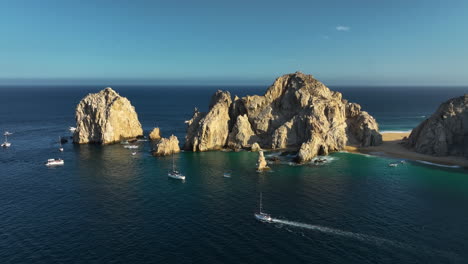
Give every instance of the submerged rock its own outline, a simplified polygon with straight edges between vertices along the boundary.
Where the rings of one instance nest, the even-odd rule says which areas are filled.
[[[263,151],[259,151],[259,155],[257,163],[257,169],[258,171],[262,171],[270,169],[267,164],[267,162],[264,156],[264,155]]]
[[[297,162],[306,162],[318,155],[325,155],[330,152],[342,150],[348,144],[363,146],[381,145],[382,141],[376,120],[366,112],[362,111],[360,106],[342,99],[341,93],[332,91],[312,76],[298,72],[279,77],[268,89],[263,96],[254,95],[240,98],[236,97],[232,102],[229,92],[218,91],[213,97],[208,113],[204,114],[196,111],[192,119],[188,122],[185,149],[195,151],[204,151],[228,147],[234,149],[254,149],[252,143],[257,142],[259,147],[269,149],[280,149],[291,148],[299,151]]]
[[[150,140],[157,140],[161,139],[160,130],[157,126],[156,128],[155,128],[150,132],[149,137]]]
[[[127,98],[121,96],[111,88],[109,86],[98,93],[88,95],[81,100],[76,109],[76,129],[73,136],[73,142],[80,144],[92,143],[107,144],[118,142],[124,139],[133,139],[144,134],[135,109]]]
[[[449,100],[440,105],[436,112],[430,117],[424,121],[414,129],[412,131],[409,137],[405,142],[406,146],[413,149],[417,152],[430,155],[439,156],[463,156],[468,158],[468,94],[464,94],[466,95],[455,98]]]
[[[172,135],[168,138],[163,138],[156,144],[155,149],[152,154],[154,155],[152,156],[165,156],[174,154],[180,152],[179,142],[176,136]]]

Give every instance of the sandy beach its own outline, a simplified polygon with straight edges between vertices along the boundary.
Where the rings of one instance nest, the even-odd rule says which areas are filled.
[[[351,152],[360,153],[378,156],[385,156],[405,159],[417,161],[422,161],[444,165],[457,166],[468,168],[468,160],[464,158],[460,157],[447,156],[445,157],[436,157],[428,155],[418,153],[404,147],[401,143],[404,137],[409,136],[410,132],[382,132],[383,140],[383,144],[379,146],[375,146],[371,147],[361,148],[353,146],[347,146],[345,151]]]

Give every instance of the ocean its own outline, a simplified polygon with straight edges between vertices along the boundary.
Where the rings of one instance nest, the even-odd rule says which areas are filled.
[[[106,146],[64,144],[64,153],[58,153],[58,138],[70,136],[68,126],[74,126],[74,112],[76,105],[87,93],[100,91],[104,86],[75,86],[0,87],[0,130],[13,132],[9,139],[12,144],[10,149],[0,149],[0,263],[468,263],[468,171],[460,168],[449,168],[409,161],[390,168],[387,163],[401,160],[340,152],[329,155],[326,164],[295,166],[285,158],[269,172],[258,173],[254,170],[258,154],[249,152],[183,152],[174,157],[179,170],[188,177],[185,182],[169,179],[166,174],[172,163],[172,157],[151,157],[151,142],[139,142],[140,148],[134,157],[119,144]],[[184,121],[191,118],[195,106],[206,111],[211,95],[218,89],[228,89],[232,95],[263,94],[267,86],[190,86],[112,86],[123,96],[127,97],[135,107],[146,134],[157,125],[165,137],[175,134],[183,144],[185,131]],[[343,93],[343,97],[359,104],[378,120],[381,131],[409,131],[435,111],[441,102],[468,92],[468,87],[330,87]],[[252,216],[259,206],[259,193],[263,193],[263,207],[273,218],[273,223],[260,223]],[[65,160],[64,167],[46,168],[44,161],[58,156]],[[231,171],[231,178],[222,177],[225,171]],[[267,156],[281,154],[268,151]]]

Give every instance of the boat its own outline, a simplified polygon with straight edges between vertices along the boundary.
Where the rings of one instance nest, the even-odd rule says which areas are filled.
[[[71,127],[70,125],[69,130],[69,131],[73,133],[74,132],[76,131],[76,127]]]
[[[132,154],[134,157],[137,153],[138,152],[132,152]]]
[[[46,163],[44,164],[47,166],[53,166],[64,165],[64,161],[61,159],[48,159]]]
[[[124,140],[119,143],[123,145],[128,145],[129,144],[128,140]]]
[[[4,136],[8,136],[13,134],[13,133],[6,131],[4,132]]]
[[[397,167],[398,165],[398,163],[391,163],[387,166],[392,167]]]
[[[224,172],[223,175],[223,177],[228,178],[232,177],[231,176],[231,172]]]
[[[172,171],[168,172],[168,177],[181,180],[185,180],[185,176],[181,174],[178,170],[176,170],[174,159],[174,155],[172,155]]]
[[[62,140],[60,136],[59,137],[59,151],[62,152],[64,151],[64,148],[62,146]]]
[[[129,149],[136,149],[140,146],[136,145],[124,145],[124,148]]]
[[[9,135],[13,134],[11,133],[7,131],[7,132],[4,133],[5,139],[4,143],[1,144],[1,147],[6,148],[10,147],[11,145],[10,141],[9,143],[8,140],[8,135]]]
[[[254,215],[257,220],[264,222],[272,222],[272,218],[271,218],[270,214],[269,214],[262,212],[262,193],[260,193],[260,198],[259,211],[256,213]]]

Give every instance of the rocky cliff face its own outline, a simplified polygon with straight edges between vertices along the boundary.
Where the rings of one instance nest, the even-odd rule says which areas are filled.
[[[468,93],[463,96],[451,99],[441,104],[437,111],[429,118],[424,121],[412,131],[408,139],[405,144],[417,152],[437,156],[463,156],[468,158]]]
[[[155,149],[152,154],[155,156],[165,156],[174,154],[180,152],[179,142],[176,136],[172,135],[168,138],[162,138],[156,145]]]
[[[73,136],[73,142],[80,144],[91,143],[108,144],[118,142],[124,139],[129,139],[138,137],[144,134],[135,109],[127,98],[121,96],[116,92],[112,88],[108,87],[98,93],[88,95],[80,101],[76,109],[76,130]]]
[[[195,112],[193,117],[188,123],[185,148],[194,151],[203,151],[227,147],[235,149],[244,148],[248,149],[257,141],[261,148],[270,149],[294,148],[299,150],[298,157],[298,162],[306,162],[317,155],[342,150],[346,144],[352,144],[366,146],[377,145],[381,143],[381,136],[378,131],[378,126],[376,122],[368,113],[361,111],[360,106],[343,100],[341,93],[332,91],[312,76],[297,72],[279,77],[263,96],[254,95],[241,98],[235,97],[232,102],[229,92],[219,91],[213,96],[209,111],[205,113]]]

